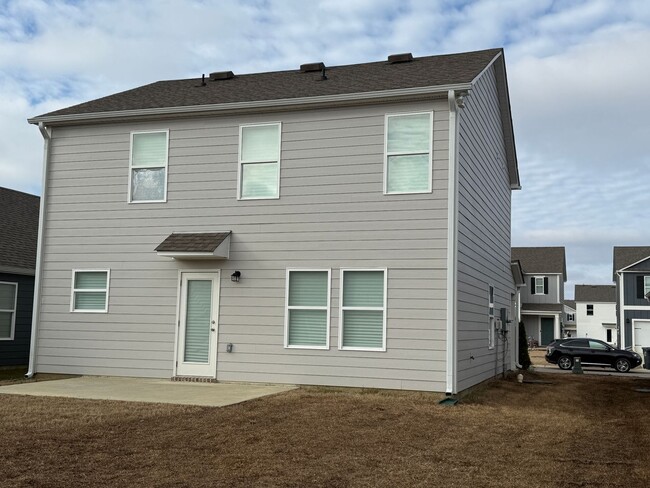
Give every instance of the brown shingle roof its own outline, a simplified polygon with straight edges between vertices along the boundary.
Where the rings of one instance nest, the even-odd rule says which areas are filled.
[[[205,253],[214,252],[217,248],[230,234],[230,232],[223,232],[219,233],[187,233],[171,234],[154,250],[158,252],[196,252]]]
[[[414,58],[411,62],[392,64],[385,61],[332,67],[326,69],[327,80],[321,80],[321,72],[302,72],[298,69],[285,71],[238,75],[231,79],[212,81],[206,76],[206,85],[202,87],[201,78],[161,81],[45,114],[38,117],[173,107],[181,107],[296,98],[360,93],[398,89],[462,84],[469,83],[501,53],[502,49],[490,49],[481,51]]]
[[[612,303],[616,302],[616,286],[612,285],[575,285],[575,302],[601,302]]]
[[[614,280],[616,272],[622,269],[646,258],[650,256],[650,246],[629,246],[625,247],[621,246],[615,246],[613,249],[613,274]]]
[[[541,273],[555,273],[562,274],[565,282],[567,281],[565,251],[565,247],[513,247],[511,251],[511,261],[520,260],[524,273],[528,274]]]
[[[576,301],[574,300],[564,300],[564,305],[574,310],[576,310]]]
[[[4,270],[19,273],[34,274],[36,259],[40,197],[6,188],[0,188],[0,271]]]
[[[548,303],[550,304],[528,303],[522,303],[521,308],[522,311],[545,312],[563,312],[563,304],[554,304]]]

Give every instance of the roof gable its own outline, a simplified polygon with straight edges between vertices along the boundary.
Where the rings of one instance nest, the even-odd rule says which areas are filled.
[[[612,285],[575,285],[575,292],[574,296],[576,302],[586,302],[609,303],[616,303],[616,286]]]
[[[650,258],[650,246],[615,246],[613,249],[613,279],[615,279],[616,273],[630,266],[645,260],[645,259]]]
[[[511,261],[519,260],[524,273],[529,274],[561,274],[565,283],[567,280],[565,254],[565,247],[513,247],[511,250]]]
[[[5,188],[0,188],[0,271],[19,274],[34,274],[36,259],[40,198],[33,195]]]

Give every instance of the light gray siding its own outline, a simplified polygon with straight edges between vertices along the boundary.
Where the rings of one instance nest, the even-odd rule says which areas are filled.
[[[36,361],[37,372],[170,377],[173,371],[179,269],[221,269],[217,379],[227,381],[253,381],[434,390],[445,389],[448,143],[448,109],[445,101],[258,115],[210,117],[141,123],[54,128],[48,185],[48,202],[44,240],[42,299]],[[433,193],[383,196],[384,122],[385,113],[434,110]],[[388,268],[387,352],[338,351],[339,271],[342,267]],[[327,351],[283,348],[285,275],[286,268],[332,268],[331,347]],[[236,200],[239,124],[282,121],[280,199],[241,201]],[[127,204],[130,131],[170,129],[167,203]],[[180,262],[156,256],[154,248],[172,232],[209,232],[232,230],[230,260],[206,262]],[[72,269],[111,269],[109,309],[107,314],[70,313]],[[499,234],[509,223],[509,206],[493,217],[498,226],[499,260],[502,244],[509,249],[509,242]],[[506,303],[507,282],[497,283],[500,302]],[[229,276],[236,269],[243,275],[239,283],[231,282]],[[233,353],[226,353],[226,343],[234,344]]]
[[[563,278],[561,275],[545,274],[524,274],[526,286],[521,289],[521,295],[522,303],[526,303],[543,304],[547,303],[556,304],[562,304],[564,296],[563,289]],[[544,276],[548,277],[548,294],[533,294],[531,287],[531,278],[536,277],[534,276],[540,277]]]
[[[459,109],[459,135],[458,256],[457,389],[461,390],[491,377],[502,370],[504,348],[514,347],[497,333],[495,349],[488,349],[488,285],[495,286],[495,315],[498,320],[500,308],[511,308],[511,295],[515,292],[510,265],[510,236],[511,192],[506,164],[506,158],[494,70],[490,67],[480,78],[466,100],[464,109]]]

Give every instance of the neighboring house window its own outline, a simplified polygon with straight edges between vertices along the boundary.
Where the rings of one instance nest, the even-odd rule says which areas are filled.
[[[606,342],[611,343],[612,341],[613,333],[613,329],[608,328],[607,330],[606,328]]]
[[[594,305],[592,304],[587,304],[586,307],[586,315],[591,316],[595,315],[594,314]]]
[[[285,347],[293,347],[323,349],[329,349],[330,295],[330,270],[290,270],[287,273],[286,305],[285,322]]]
[[[109,280],[110,270],[73,270],[73,283],[71,305],[71,311],[82,312],[106,312],[108,303]]]
[[[15,320],[17,297],[17,283],[0,282],[0,340],[14,340]]]
[[[567,316],[567,322],[572,322],[576,319],[575,318],[574,314],[570,313],[568,313]]]
[[[279,198],[280,157],[281,137],[281,123],[240,126],[240,132],[239,166],[238,171],[238,199],[260,199]]]
[[[129,202],[166,202],[167,194],[168,139],[169,131],[134,132],[131,135],[131,141]]]
[[[385,158],[384,193],[388,194],[397,193],[420,193],[431,192],[432,176],[432,128],[433,112],[393,115],[387,115],[385,126],[386,135]]]
[[[385,330],[386,326],[386,270],[368,269],[370,270],[341,270],[341,298],[339,344],[339,349],[372,350],[386,350]]]
[[[644,280],[643,287],[643,298],[647,297],[650,292],[650,276],[644,276],[643,279]]]
[[[531,284],[532,294],[539,295],[547,295],[549,286],[548,285],[548,277],[531,277]]]
[[[488,348],[490,349],[494,348],[495,342],[495,327],[494,304],[494,287],[491,285],[489,285],[488,296]]]

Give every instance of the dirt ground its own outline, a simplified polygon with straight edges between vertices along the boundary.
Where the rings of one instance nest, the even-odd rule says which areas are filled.
[[[553,384],[518,383],[513,379],[497,381],[473,391],[459,405],[447,407],[436,404],[441,395],[423,393],[319,388],[305,388],[224,408],[214,408],[0,395],[0,431],[4,447],[0,460],[0,486],[7,487],[312,487],[645,487],[650,477],[650,393],[636,392],[636,388],[650,388],[649,379],[528,373],[525,380],[549,381]]]

